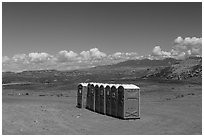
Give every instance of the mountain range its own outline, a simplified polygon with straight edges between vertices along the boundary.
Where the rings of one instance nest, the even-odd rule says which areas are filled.
[[[118,81],[123,82],[138,79],[148,79],[179,80],[198,79],[199,82],[202,81],[202,57],[190,57],[184,60],[177,60],[172,58],[168,58],[161,60],[151,60],[147,59],[139,60],[130,60],[110,65],[99,66],[87,69],[76,70],[68,71],[48,70],[44,70],[26,71],[16,73],[14,72],[3,72],[2,76],[2,80],[3,84],[10,83],[30,83],[40,85],[45,85],[51,87],[56,86],[62,85],[60,86],[69,85],[72,87],[80,82],[88,82],[92,81],[101,82],[106,82],[113,83]]]

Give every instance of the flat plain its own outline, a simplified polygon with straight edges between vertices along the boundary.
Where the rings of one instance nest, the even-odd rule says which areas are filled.
[[[129,135],[127,134],[136,135],[187,135],[202,134],[202,84],[164,82],[152,81],[143,81],[138,81],[132,84],[140,85],[141,91],[141,118],[133,120],[123,120],[100,114],[91,111],[84,108],[80,109],[76,107],[76,95],[77,89],[69,90],[42,90],[44,91],[28,90],[3,89],[2,94],[2,135],[41,135],[48,134],[46,135],[80,134],[87,135],[85,134],[94,135]]]

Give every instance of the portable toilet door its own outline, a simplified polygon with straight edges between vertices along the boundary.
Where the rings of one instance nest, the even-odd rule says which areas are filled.
[[[118,118],[119,118],[123,119],[124,117],[124,90],[123,86],[119,86],[118,89],[118,110],[117,114]]]
[[[109,85],[108,84],[105,88],[105,96],[106,100],[105,98],[106,103],[106,107],[104,108],[106,108],[105,112],[106,110],[106,115],[111,115],[111,90]]]
[[[120,107],[120,109],[123,105],[123,113],[119,111],[118,112],[119,117],[125,119],[133,119],[140,118],[140,88],[134,85],[123,85],[124,90],[121,87],[119,90],[119,94],[120,94],[119,96],[121,96],[121,94],[125,94],[124,95],[124,104],[119,103],[119,105],[122,105],[118,107]],[[122,98],[120,97],[119,97],[119,99]],[[121,92],[122,90],[124,91],[122,92]]]
[[[100,87],[100,112],[101,114],[105,114],[105,105],[106,107],[105,102],[105,95],[104,90],[105,92],[104,87],[102,84]]]
[[[111,116],[116,117],[117,117],[117,113],[118,101],[118,96],[117,98],[118,94],[117,96],[117,90],[116,86],[113,85],[111,88]]]
[[[86,103],[86,95],[87,85],[83,83],[81,83],[78,85],[77,98],[77,106],[78,108],[82,108],[85,107]]]
[[[77,98],[77,106],[78,108],[82,108],[82,90],[83,86],[80,84],[78,85]]]
[[[90,89],[91,90],[90,93],[90,110],[95,111],[95,96],[94,98],[95,92],[94,94],[95,90],[94,86],[95,85],[91,84]]]
[[[95,85],[95,112],[99,113],[100,111],[100,93],[99,86],[97,85]]]
[[[86,103],[86,108],[89,109],[90,109],[90,94],[91,96],[90,90],[91,92],[90,88],[90,84],[87,85],[87,90]]]

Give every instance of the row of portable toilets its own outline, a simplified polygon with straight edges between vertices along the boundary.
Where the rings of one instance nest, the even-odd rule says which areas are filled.
[[[81,83],[78,85],[77,100],[77,107],[80,108],[85,108],[95,112],[118,118],[125,119],[133,119],[140,118],[140,89],[138,86],[131,84],[113,84],[93,83]]]

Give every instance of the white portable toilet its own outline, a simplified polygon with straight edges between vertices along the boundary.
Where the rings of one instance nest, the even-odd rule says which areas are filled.
[[[138,86],[131,84],[123,84],[118,87],[118,110],[117,117],[124,119],[133,119],[140,118],[140,88]]]

